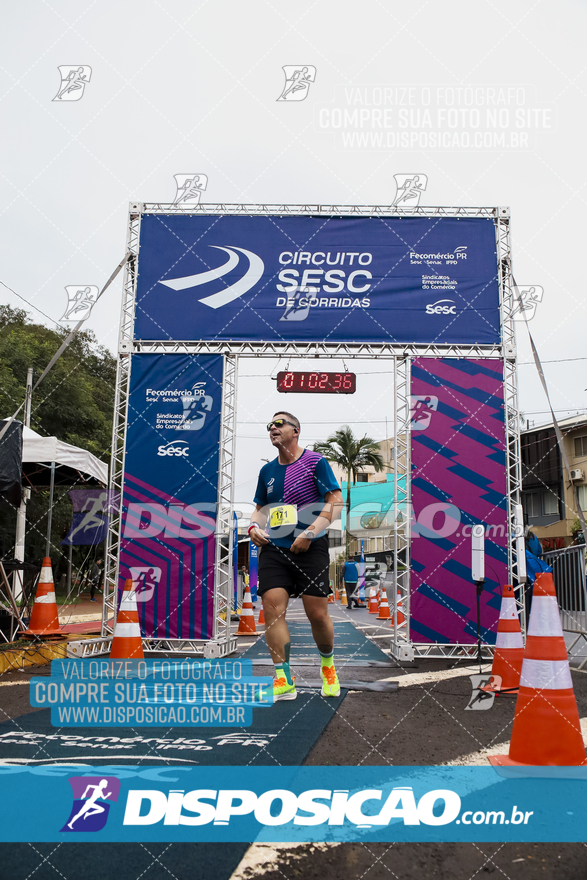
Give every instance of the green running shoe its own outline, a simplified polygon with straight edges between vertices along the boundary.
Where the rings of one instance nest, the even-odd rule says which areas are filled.
[[[340,694],[340,684],[334,665],[328,666],[321,666],[322,678],[322,696],[329,697],[338,697]]]
[[[295,676],[292,676],[292,684],[289,684],[285,677],[276,677],[273,682],[273,698],[274,702],[281,700],[294,700],[297,698],[297,694],[295,686]]]

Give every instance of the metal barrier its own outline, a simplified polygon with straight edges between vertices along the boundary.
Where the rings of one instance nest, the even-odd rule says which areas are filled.
[[[578,654],[577,646],[583,638],[587,643],[587,591],[585,545],[577,545],[558,550],[543,552],[543,560],[553,568],[553,577],[560,610],[563,632],[576,634],[576,638],[568,645],[569,656]],[[578,668],[582,668],[587,662],[586,655]]]

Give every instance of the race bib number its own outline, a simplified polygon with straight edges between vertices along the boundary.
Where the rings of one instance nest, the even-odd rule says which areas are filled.
[[[298,523],[297,509],[295,505],[281,505],[271,508],[269,519],[269,524],[270,528],[278,528],[282,526],[294,526]]]

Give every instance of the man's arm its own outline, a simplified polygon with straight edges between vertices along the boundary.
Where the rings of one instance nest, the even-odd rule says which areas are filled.
[[[338,518],[343,506],[343,502],[341,490],[334,490],[325,494],[325,503],[318,517],[307,527],[316,535],[327,528],[333,522]],[[295,540],[291,548],[292,552],[305,552],[311,544],[311,538],[306,538],[300,535]]]
[[[267,519],[267,515],[262,506],[257,504],[254,512],[251,517],[249,529],[249,536],[252,542],[257,546],[262,546],[269,543],[269,540],[265,533]],[[250,528],[255,524],[256,528]]]

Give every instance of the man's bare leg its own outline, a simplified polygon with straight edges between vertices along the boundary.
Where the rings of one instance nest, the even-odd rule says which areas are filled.
[[[328,601],[326,597],[302,596],[305,611],[312,628],[312,634],[320,653],[325,655],[332,654],[334,641],[334,630],[332,621],[328,609]]]
[[[334,665],[333,653],[334,641],[334,627],[328,609],[328,601],[326,597],[303,596],[304,608],[311,625],[313,636],[321,656],[322,696],[337,697],[340,693],[340,686]]]
[[[289,650],[290,636],[285,616],[289,600],[289,595],[286,589],[274,588],[263,594],[262,598],[265,620],[265,636],[271,657],[275,665],[288,661],[289,657],[285,656],[286,644]]]

